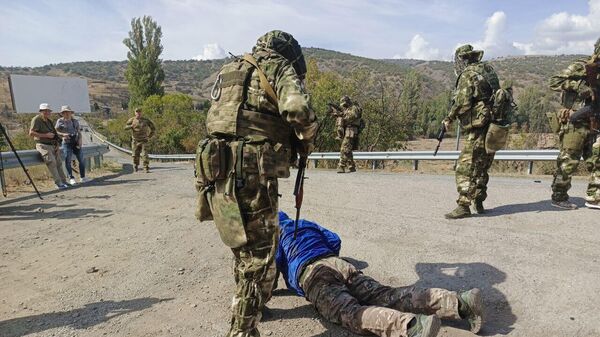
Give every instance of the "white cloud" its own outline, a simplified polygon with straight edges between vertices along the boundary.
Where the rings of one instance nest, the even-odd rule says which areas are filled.
[[[600,35],[600,0],[588,0],[589,12],[586,16],[571,14],[564,12],[554,14],[539,23],[536,29],[534,42],[527,43],[515,42],[514,46],[523,52],[528,55],[535,54],[567,54],[582,53],[589,54],[593,49],[594,42]]]
[[[497,11],[490,16],[486,21],[485,26],[485,31],[483,39],[472,43],[475,49],[482,49],[487,57],[496,57],[520,53],[518,49],[510,42],[506,38],[506,25],[507,17],[505,13],[501,11]]]
[[[198,55],[193,59],[197,60],[208,60],[219,59],[227,57],[227,53],[219,44],[215,43],[210,43],[212,44],[208,44],[204,45],[203,51],[202,54]]]
[[[409,59],[430,60],[440,59],[440,52],[438,48],[434,48],[430,47],[430,43],[426,40],[419,34],[416,34],[411,40],[409,45],[409,49],[404,55],[404,57]],[[395,55],[394,58],[401,58],[400,55]]]

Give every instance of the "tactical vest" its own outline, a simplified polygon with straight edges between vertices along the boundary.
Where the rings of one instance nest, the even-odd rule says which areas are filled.
[[[233,138],[242,138],[252,136],[263,137],[273,142],[282,144],[286,147],[290,147],[291,126],[282,118],[277,110],[269,111],[257,111],[249,110],[247,106],[248,92],[251,85],[252,75],[256,69],[250,62],[238,59],[223,66],[214,85],[211,95],[213,99],[212,105],[208,112],[206,124],[208,133],[216,137]],[[253,88],[264,95],[261,99],[269,100],[263,88]]]

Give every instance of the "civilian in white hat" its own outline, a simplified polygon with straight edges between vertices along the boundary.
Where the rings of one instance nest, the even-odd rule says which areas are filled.
[[[85,175],[85,163],[83,159],[81,130],[79,122],[73,116],[73,110],[67,105],[61,106],[61,118],[58,119],[55,126],[56,130],[63,140],[61,147],[62,156],[65,160],[65,164],[69,180],[69,185],[75,185],[76,181],[73,172],[72,164],[73,154],[78,161],[80,180],[81,183],[89,181],[88,180]]]
[[[62,166],[62,162],[59,145],[60,145],[60,138],[50,117],[52,111],[48,103],[42,103],[39,107],[39,114],[34,117],[31,121],[29,135],[34,138],[36,145],[36,149],[41,155],[58,189],[64,189],[68,188],[66,178]]]

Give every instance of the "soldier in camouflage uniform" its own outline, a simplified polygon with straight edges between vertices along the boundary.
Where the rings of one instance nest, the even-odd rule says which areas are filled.
[[[557,161],[557,165],[552,185],[552,206],[564,209],[577,209],[576,205],[569,202],[568,190],[571,186],[571,177],[577,169],[580,159],[584,157],[587,167],[591,174],[585,199],[587,207],[591,208],[600,209],[600,139],[596,139],[598,134],[597,125],[597,119],[591,118],[593,114],[580,114],[576,112],[584,108],[592,110],[598,109],[597,95],[600,91],[600,84],[597,70],[589,75],[585,68],[598,67],[600,55],[600,38],[595,45],[594,55],[589,58],[576,61],[558,75],[552,77],[550,81],[550,88],[555,91],[561,92],[561,104],[563,108],[559,113],[550,117],[555,132],[558,132],[560,144],[560,151]]]
[[[227,337],[256,337],[260,335],[257,328],[262,309],[270,298],[276,274],[274,260],[279,234],[277,213],[278,207],[278,178],[288,178],[291,161],[296,161],[296,153],[303,157],[311,152],[318,127],[315,114],[311,107],[309,95],[305,91],[303,82],[306,71],[306,64],[299,44],[290,34],[280,31],[272,31],[259,38],[252,52],[223,66],[212,89],[213,102],[207,116],[208,138],[200,142],[197,152],[196,168],[198,196],[197,216],[201,221],[213,219],[223,242],[232,249],[234,257],[234,274],[237,287],[233,300],[231,326]]]
[[[131,144],[134,168],[136,172],[139,170],[140,156],[142,157],[144,168],[147,174],[149,171],[149,159],[146,147],[148,141],[155,133],[155,126],[151,120],[142,116],[142,111],[140,107],[135,110],[135,116],[130,118],[126,123],[125,130],[131,130],[132,134],[132,146]]]
[[[444,216],[449,219],[456,219],[471,216],[470,206],[473,202],[477,213],[484,213],[483,201],[487,198],[487,184],[489,180],[488,171],[492,164],[495,155],[487,152],[485,146],[485,140],[491,118],[492,103],[489,101],[500,87],[498,78],[493,68],[487,63],[481,61],[483,51],[476,50],[470,45],[463,45],[455,51],[455,71],[458,77],[456,83],[451,110],[444,122],[447,131],[452,121],[458,119],[466,135],[464,147],[459,157],[456,168],[455,177],[458,193],[457,208]]]
[[[340,105],[341,111],[336,111],[336,126],[337,138],[342,140],[340,151],[340,158],[338,166],[338,173],[345,173],[345,169],[347,168],[349,172],[355,172],[356,170],[352,151],[357,148],[362,111],[359,105],[351,100],[348,96],[343,96],[340,101]]]
[[[440,318],[454,320],[464,319],[468,321],[472,332],[477,333],[482,325],[484,308],[480,290],[475,288],[468,291],[458,292],[437,288],[400,287],[396,288],[383,285],[374,279],[365,275],[351,264],[339,256],[341,241],[338,235],[308,220],[299,220],[298,225],[284,213],[279,212],[280,244],[276,256],[277,266],[290,290],[299,296],[303,296],[314,305],[317,311],[328,320],[344,327],[357,334],[365,334],[372,333],[379,336],[392,337],[406,336],[413,337],[434,337],[439,329]]]

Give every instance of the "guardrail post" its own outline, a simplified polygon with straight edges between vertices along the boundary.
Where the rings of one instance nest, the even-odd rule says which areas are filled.
[[[533,161],[529,161],[528,166],[528,173],[530,176],[533,172],[533,166],[534,162]]]
[[[312,161],[313,163],[313,168],[315,168],[316,169],[318,165],[318,160],[314,160]]]
[[[419,160],[414,160],[413,163],[413,168],[416,172],[418,170],[419,162]]]
[[[94,167],[95,169],[99,169],[102,165],[102,157],[101,155],[97,155],[93,157],[94,163]]]
[[[84,159],[85,163],[85,167],[92,169],[93,168],[91,164],[92,162],[91,157],[89,157]]]
[[[375,170],[377,166],[377,160],[373,160],[372,163],[372,170]]]

